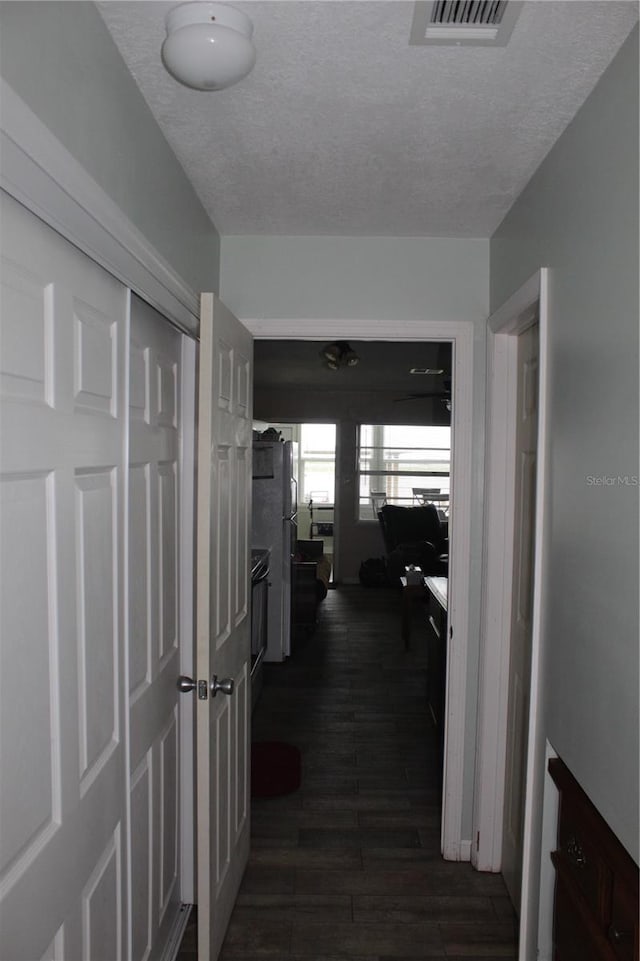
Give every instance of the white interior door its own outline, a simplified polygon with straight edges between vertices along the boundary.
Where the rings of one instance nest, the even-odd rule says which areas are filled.
[[[252,377],[253,342],[250,334],[212,293],[202,295],[199,382],[197,515],[197,761],[198,955],[201,961],[214,961],[218,956],[249,853],[250,815],[249,753],[250,739],[250,648],[249,527],[251,515]],[[212,695],[212,677],[233,682],[233,693]]]
[[[0,957],[14,961],[85,959],[115,961],[126,956],[126,852],[124,670],[122,595],[124,588],[124,529],[121,506],[125,495],[126,421],[124,371],[127,293],[122,285],[3,193],[0,197],[1,220],[0,391],[1,400],[0,459]]]
[[[179,622],[178,583],[180,453],[181,337],[154,309],[132,294],[130,315],[129,408],[127,635],[128,664],[130,851],[131,855],[130,954],[134,961],[148,958],[152,949],[165,945],[180,908],[179,873],[179,732],[178,728]]]
[[[514,907],[519,910],[521,889],[527,734],[529,711],[533,600],[533,576],[536,488],[536,458],[538,415],[538,325],[535,324],[518,336],[518,393],[516,417],[516,444],[514,554],[507,725],[507,748],[504,803],[502,872]]]

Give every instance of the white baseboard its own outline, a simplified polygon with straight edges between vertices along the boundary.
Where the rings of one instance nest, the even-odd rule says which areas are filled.
[[[449,844],[445,852],[444,846],[443,844],[442,855],[445,861],[471,861],[471,841],[458,841],[457,844]]]
[[[460,846],[459,851],[460,855],[459,860],[462,861],[471,861],[471,856],[472,840],[460,840]]]
[[[471,840],[461,840],[456,844],[449,844],[445,852],[443,848],[443,858],[448,861],[462,862],[471,861],[471,854],[472,844]]]

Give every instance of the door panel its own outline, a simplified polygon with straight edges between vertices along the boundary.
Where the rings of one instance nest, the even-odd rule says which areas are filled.
[[[507,748],[503,826],[503,855],[502,872],[513,904],[519,912],[521,888],[527,733],[529,714],[532,620],[536,474],[538,354],[538,325],[535,324],[518,337],[518,396],[516,416],[516,448],[514,550],[507,728]]]
[[[160,830],[159,834],[160,844],[160,864],[159,868],[160,886],[160,924],[166,913],[172,902],[180,904],[177,897],[178,871],[178,795],[176,788],[178,781],[178,713],[176,705],[167,725],[160,737]]]
[[[17,961],[43,957],[122,958],[125,952],[125,844],[123,710],[123,639],[120,598],[123,586],[123,532],[120,509],[124,490],[124,384],[121,377],[126,349],[126,292],[120,284],[14,202],[2,194],[0,335],[2,339],[0,462],[1,585],[0,612],[0,778],[0,956]]]
[[[151,950],[153,938],[153,889],[152,882],[153,860],[153,752],[150,748],[131,778],[130,799],[131,848],[132,879],[131,892],[131,915],[132,923],[131,940],[132,946],[131,957],[136,958],[146,958]]]
[[[34,858],[34,850],[56,832],[61,807],[60,760],[60,737],[56,704],[56,677],[57,663],[56,640],[49,630],[49,567],[47,532],[53,524],[53,475],[47,472],[5,477],[2,486],[2,515],[0,603],[6,614],[3,620],[5,642],[13,637],[21,641],[13,647],[3,642],[2,676],[7,683],[2,685],[2,730],[14,729],[23,732],[20,738],[3,738],[2,765],[12,775],[3,780],[2,827],[0,834],[0,871],[4,875],[19,859],[26,863]],[[15,545],[34,545],[34,550],[16,550]],[[35,756],[39,759],[38,765],[31,762]],[[24,696],[24,691],[30,691],[30,698]]]
[[[130,592],[129,605],[129,627],[131,635],[137,642],[129,645],[129,694],[131,703],[136,701],[150,683],[153,635],[149,595],[151,588],[151,520],[148,507],[151,501],[151,472],[148,464],[131,466],[129,470],[129,561],[135,586]]]
[[[117,547],[117,498],[115,469],[105,472],[77,472],[75,477],[76,535],[77,562],[78,636],[80,764],[80,795],[84,795],[117,750],[121,739],[119,711],[118,633],[116,628],[117,608],[117,586],[115,582]]]
[[[158,523],[159,563],[158,567],[160,612],[159,625],[159,656],[162,661],[177,650],[178,642],[177,572],[178,568],[177,513],[177,463],[178,451],[176,447],[173,461],[159,463],[157,468],[158,476]]]
[[[250,707],[249,676],[250,647],[249,588],[249,526],[251,489],[252,341],[250,334],[212,294],[202,297],[198,458],[197,586],[197,679],[211,681],[213,675],[234,680],[233,695],[220,694],[197,700],[198,880],[198,954],[205,961],[217,959],[249,853],[249,729]]]
[[[108,843],[83,891],[82,915],[83,929],[83,957],[89,958],[93,961],[108,961],[119,956],[123,930],[122,904],[120,894],[122,887],[122,848],[120,836],[120,824]]]

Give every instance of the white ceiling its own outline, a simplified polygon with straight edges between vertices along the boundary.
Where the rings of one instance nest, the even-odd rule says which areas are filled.
[[[196,92],[181,86],[164,71],[158,54],[165,35],[164,18],[175,2],[101,2],[97,6],[163,132],[221,234],[346,235],[490,237],[545,155],[589,94],[638,18],[638,3],[612,0],[530,0],[525,3],[507,47],[409,46],[414,4],[403,0],[265,0],[233,3],[252,17],[258,57],[254,71],[238,85],[221,92]]]

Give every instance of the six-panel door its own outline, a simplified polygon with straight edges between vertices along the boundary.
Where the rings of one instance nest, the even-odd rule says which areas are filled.
[[[13,961],[144,958],[157,949],[177,907],[178,743],[175,680],[177,674],[178,412],[179,338],[147,317],[134,321],[129,383],[126,376],[130,334],[129,292],[117,281],[11,199],[1,195],[0,410],[0,957]]]

